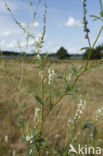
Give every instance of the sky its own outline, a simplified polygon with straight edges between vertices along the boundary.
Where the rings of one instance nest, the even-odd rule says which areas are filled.
[[[42,49],[42,52],[52,53],[56,53],[58,49],[62,46],[71,54],[80,54],[84,51],[79,50],[83,47],[89,46],[88,45],[88,41],[84,38],[85,34],[83,31],[83,26],[82,21],[83,15],[82,0],[48,0],[47,7],[48,5],[46,20],[46,32],[44,45]],[[32,45],[34,41],[33,39],[29,39],[29,44],[30,48],[27,49],[25,46],[26,44],[26,36],[16,23],[13,20],[11,16],[7,10],[4,4],[3,0],[0,0],[0,49],[2,50],[17,51],[21,51],[23,50],[30,53],[34,51],[36,49]],[[5,0],[12,11],[12,12],[18,21],[26,28],[27,22],[29,25],[30,30],[32,33],[32,20],[30,12],[29,2],[28,1],[30,0]],[[93,20],[89,15],[93,14],[98,16],[100,11],[99,0],[87,0],[87,5],[88,13],[87,11],[88,26],[90,30],[90,38],[92,45],[98,33],[101,26],[101,22],[99,21],[93,22]],[[38,9],[37,15],[33,24],[33,31],[35,35],[35,39],[37,40],[39,35],[41,35],[43,26],[44,2],[43,4],[44,0],[41,0],[41,3]],[[97,45],[103,43],[103,32],[97,43]],[[32,0],[33,2],[33,10],[36,8],[37,4],[37,0]],[[21,49],[17,46],[19,41]]]

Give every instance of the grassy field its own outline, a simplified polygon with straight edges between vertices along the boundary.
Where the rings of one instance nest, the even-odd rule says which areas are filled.
[[[20,131],[17,126],[17,121],[16,116],[18,112],[18,107],[21,103],[26,104],[24,111],[25,117],[31,125],[33,125],[34,109],[37,104],[35,99],[35,95],[40,95],[39,78],[40,80],[39,73],[39,69],[35,68],[33,63],[32,65],[30,60],[24,61],[24,74],[20,89],[16,90],[20,80],[21,76],[21,62],[18,60],[8,60],[0,60],[0,117],[0,142],[2,143],[5,137],[5,136],[9,136],[9,144],[0,144],[0,156],[7,156],[12,155],[11,152],[15,149],[19,156],[25,155],[25,147],[18,139],[20,135]],[[74,98],[70,96],[65,96],[52,111],[44,124],[43,130],[44,136],[46,136],[51,143],[55,144],[55,148],[60,152],[62,148],[65,140],[66,127],[68,119],[71,119],[74,115],[77,108],[77,104],[79,103],[80,95],[84,96],[88,93],[87,103],[87,107],[85,112],[82,117],[83,120],[95,119],[96,109],[103,107],[103,65],[96,68],[89,69],[79,80],[77,84],[78,88],[78,91]],[[54,63],[54,66],[56,73],[60,73],[65,72],[70,70],[72,64],[75,64],[78,68],[85,63],[85,61],[79,60],[68,60],[64,61],[47,61],[47,70],[49,64]],[[62,92],[63,88],[63,83],[59,80],[55,79],[52,96],[53,96],[52,102],[55,102],[59,98],[55,95],[57,91]],[[101,119],[98,124],[97,131],[98,133],[98,128],[101,134],[100,138],[102,141],[103,137],[103,125]],[[45,95],[48,91],[47,79],[45,81]],[[48,111],[48,106],[45,106],[44,114],[46,115]],[[44,73],[45,77],[47,77],[47,73],[45,70]],[[103,144],[103,142],[101,142],[101,147]],[[94,63],[93,61],[90,63]],[[5,61],[5,66],[4,64]]]

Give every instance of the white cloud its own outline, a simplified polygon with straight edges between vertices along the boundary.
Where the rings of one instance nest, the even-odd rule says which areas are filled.
[[[0,12],[5,13],[7,13],[8,12],[4,3],[3,0],[1,0],[0,3]],[[17,7],[16,3],[9,0],[7,2],[7,3],[11,10],[16,10],[17,8]]]
[[[16,0],[10,1],[12,0],[6,0],[7,5],[9,6],[12,11],[16,11],[22,9],[20,8],[24,9],[27,9],[26,5],[27,7],[26,3],[25,5],[26,1],[25,3],[21,1]],[[0,0],[0,12],[4,13],[8,13],[8,11],[3,0]],[[20,6],[21,6],[22,7],[20,7]]]
[[[20,41],[20,45],[24,48],[25,48],[27,43],[26,40],[21,42]],[[30,39],[28,43],[28,46],[32,46],[34,44],[34,40],[32,39]]]
[[[17,47],[17,41],[16,40],[12,40],[8,42],[7,40],[1,40],[0,43],[0,49],[3,50],[14,50],[15,49],[16,51]]]
[[[27,26],[33,27],[31,26],[35,27],[38,27],[39,26],[39,22],[34,22],[33,24],[29,24],[29,23],[22,22],[21,24],[24,28],[25,26],[26,28],[27,24],[29,25]]]
[[[70,47],[72,48],[68,48],[68,53],[73,54],[79,54],[80,52],[80,47],[72,47],[74,48]]]
[[[12,42],[7,43],[6,47],[7,45],[7,48],[9,48],[11,49],[17,47],[17,41],[15,40],[10,41]]]
[[[5,35],[6,37],[10,35],[12,33],[10,31],[6,31],[2,33],[4,37]]]
[[[81,22],[79,20],[75,20],[73,17],[69,17],[69,18],[65,25],[69,27],[74,27],[72,26],[81,27],[82,26]]]
[[[34,22],[33,25],[33,27],[38,27],[39,25],[39,23],[38,22]]]
[[[4,40],[3,39],[0,43],[0,47],[3,47],[5,45],[6,41]]]

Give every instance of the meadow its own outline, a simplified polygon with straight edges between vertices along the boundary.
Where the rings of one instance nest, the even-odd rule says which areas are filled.
[[[32,125],[35,123],[33,122],[34,116],[35,108],[38,104],[36,100],[35,101],[35,96],[40,94],[39,81],[40,78],[39,73],[40,70],[38,68],[34,68],[34,64],[32,64],[30,59],[24,61],[24,71],[23,80],[21,84],[20,90],[16,89],[19,83],[21,76],[21,61],[17,59],[0,59],[0,83],[1,81],[0,90],[0,155],[5,156],[13,155],[12,152],[15,151],[18,156],[26,155],[25,150],[27,144],[22,144],[19,139],[20,135],[20,130],[18,127],[18,118],[16,117],[19,111],[18,105],[25,104],[25,107],[23,109],[23,114],[28,122]],[[88,93],[87,100],[87,105],[86,109],[81,118],[83,122],[87,121],[91,123],[92,120],[95,121],[97,109],[103,107],[103,77],[102,79],[103,71],[103,66],[102,64],[97,67],[91,68],[86,72],[82,75],[77,84],[78,90],[74,97],[68,95],[63,98],[55,107],[50,113],[46,121],[44,121],[43,128],[43,135],[48,139],[50,144],[54,146],[54,151],[58,151],[57,155],[61,155],[61,152],[65,143],[65,138],[67,127],[67,121],[73,117],[75,113],[80,99],[80,94],[83,98]],[[61,74],[61,73],[70,71],[73,63],[78,68],[86,62],[83,60],[68,60],[58,61],[49,60],[46,62],[46,66],[45,70],[48,70],[48,66],[50,66],[50,64],[54,64],[55,73]],[[54,82],[52,96],[52,103],[55,103],[56,99],[58,99],[60,95],[55,95],[60,92],[64,89],[64,85],[60,79],[59,81],[56,74]],[[103,146],[103,131],[102,133],[103,127],[102,120],[99,120],[96,126],[96,134],[99,134],[99,140],[98,142],[100,146]],[[46,116],[49,110],[49,106],[47,102],[44,107],[44,117]],[[48,83],[46,79],[44,83],[46,89],[45,90],[45,94],[48,94]],[[87,127],[86,138],[90,134],[91,128]],[[5,136],[8,136],[8,143],[5,143]],[[78,127],[78,132],[75,128],[75,136],[79,131],[79,125]],[[91,61],[90,63],[91,65],[96,63],[96,61]],[[71,131],[67,133],[71,136]],[[47,76],[47,72],[45,72],[45,77]],[[82,135],[78,137],[80,138],[84,137]],[[82,131],[85,131],[82,126]],[[69,138],[68,140],[68,147],[69,145]]]
[[[1,81],[0,90],[0,156],[69,156],[88,155],[92,156],[103,155],[103,81],[103,58],[91,61],[92,54],[97,42],[98,41],[103,30],[103,26],[102,23],[98,33],[94,39],[93,43],[92,45],[89,36],[89,32],[87,16],[87,0],[82,0],[83,6],[83,26],[85,34],[85,38],[88,43],[88,47],[81,48],[81,50],[87,50],[88,52],[86,60],[49,60],[47,54],[41,56],[42,49],[45,40],[46,30],[47,4],[47,0],[43,4],[44,7],[42,33],[35,38],[34,24],[35,20],[41,0],[39,0],[36,8],[34,10],[34,6],[31,0],[29,0],[29,8],[30,6],[32,24],[25,23],[25,26],[17,20],[5,0],[4,0],[4,4],[9,13],[14,21],[24,33],[26,41],[25,50],[30,52],[30,48],[32,47],[34,54],[33,58],[25,58],[25,55],[22,44],[18,41],[18,49],[19,47],[21,57],[13,59],[4,58],[0,59],[0,83]],[[99,0],[100,8],[99,15],[90,15],[94,21],[99,20],[103,23],[103,13],[102,0]],[[33,45],[28,44],[32,38]],[[3,54],[2,49],[0,51],[1,57]]]

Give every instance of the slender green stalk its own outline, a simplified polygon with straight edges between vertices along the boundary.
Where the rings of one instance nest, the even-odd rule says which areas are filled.
[[[50,111],[52,109],[51,102],[51,84],[50,87]]]
[[[42,133],[43,123],[43,104],[44,90],[44,85],[43,78],[41,78],[41,98],[42,102],[41,106],[40,119],[40,133],[42,137]],[[40,156],[40,152],[41,151],[37,152],[37,156]],[[39,146],[40,146],[40,145],[39,144]]]
[[[102,26],[94,42],[92,48],[91,46],[90,52],[88,56],[88,59],[85,67],[85,71],[87,69],[89,61],[90,61],[90,59],[93,49],[97,42],[99,37],[100,37],[101,33],[103,29],[103,26]]]
[[[72,86],[73,88],[74,86],[78,80],[82,75],[84,73],[87,71],[88,66],[90,59],[90,57],[92,53],[92,51],[94,47],[98,40],[98,38],[99,38],[102,31],[103,30],[103,26],[102,26],[94,42],[92,48],[91,46],[91,50],[88,56],[88,59],[85,66],[84,70],[79,74],[77,76]],[[64,94],[60,97],[59,101],[58,99],[57,102],[53,105],[56,106],[64,97],[65,96],[67,95],[65,94]],[[47,116],[48,116],[51,111],[50,111]]]
[[[41,135],[42,135],[42,131],[43,123],[43,105],[42,103],[41,106],[41,110],[40,117],[41,117],[40,130]],[[44,90],[44,86],[43,77],[41,80],[41,98],[43,104]]]
[[[19,90],[20,89],[23,78],[24,72],[24,64],[22,60],[22,67],[21,78],[17,89]]]
[[[33,26],[35,19],[35,18],[37,14],[39,6],[41,1],[38,1],[38,3],[35,9],[35,11],[33,7],[32,8],[33,4],[31,0],[29,0],[29,4],[31,17],[32,21],[32,33],[34,36],[34,24]],[[34,11],[33,12],[33,10],[34,10]]]
[[[88,67],[88,66],[90,59],[93,49],[97,42],[99,37],[100,37],[100,35],[103,29],[103,26],[102,26],[94,42],[92,48],[91,46],[90,52],[88,56],[88,59],[85,66],[83,71],[79,74],[77,76],[73,84],[73,87],[75,85],[78,80],[83,74],[84,73],[87,71]]]
[[[68,94],[64,94],[59,98],[61,99],[58,99],[56,103],[54,104],[54,108],[64,97],[65,96]],[[53,109],[51,109],[48,113],[45,119],[44,120],[45,122],[46,120]]]
[[[37,152],[37,156],[40,156],[40,154],[41,153]]]
[[[100,0],[100,3],[101,11],[103,11],[102,5],[102,1]]]

